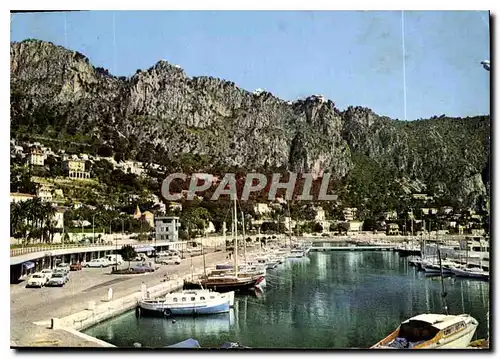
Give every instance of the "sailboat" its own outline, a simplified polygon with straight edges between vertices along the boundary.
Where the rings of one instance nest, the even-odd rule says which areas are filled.
[[[370,348],[373,349],[463,349],[468,347],[474,335],[478,325],[478,321],[468,314],[449,315],[447,311],[447,306],[445,300],[446,294],[444,287],[443,275],[440,250],[438,249],[438,258],[440,263],[443,305],[445,310],[445,314],[431,314],[433,313],[420,314],[402,322],[399,327],[383,339]]]
[[[468,268],[468,260],[469,256],[468,253],[469,243],[466,239],[466,262],[465,266],[459,267],[451,268],[451,273],[458,277],[472,278],[474,279],[489,280],[489,272],[484,270],[482,266],[482,256],[480,256],[480,268]]]
[[[265,270],[240,269],[238,253],[237,220],[237,216],[236,197],[234,200],[234,221],[235,225],[234,232],[234,267],[229,269],[224,269],[212,271],[208,274],[202,276],[198,282],[192,281],[184,281],[184,289],[199,288],[200,285],[208,289],[219,292],[238,291],[245,291],[252,290],[257,286],[261,285],[265,278]]]

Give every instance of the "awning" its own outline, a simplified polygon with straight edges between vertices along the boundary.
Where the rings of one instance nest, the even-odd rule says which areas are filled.
[[[35,267],[35,263],[30,261],[22,263],[23,267],[28,270],[33,268]]]
[[[151,252],[155,251],[155,248],[151,246],[144,246],[142,247],[136,247],[135,250],[137,253],[146,252]]]

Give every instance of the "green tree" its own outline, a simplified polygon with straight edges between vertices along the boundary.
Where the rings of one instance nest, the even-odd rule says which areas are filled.
[[[120,250],[120,254],[124,260],[128,262],[128,268],[130,268],[130,262],[136,258],[137,254],[134,248],[130,245],[124,245]]]

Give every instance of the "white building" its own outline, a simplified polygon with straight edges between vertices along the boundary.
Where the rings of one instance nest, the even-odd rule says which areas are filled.
[[[53,200],[52,189],[49,187],[43,186],[37,190],[37,195],[42,201],[46,202],[50,202]]]
[[[29,163],[32,165],[39,166],[43,166],[44,164],[45,157],[43,153],[40,149],[33,149],[30,154]]]
[[[36,196],[31,194],[21,193],[18,192],[14,193],[11,192],[10,195],[10,202],[18,203],[21,202],[34,199]]]
[[[343,210],[343,214],[346,221],[353,221],[356,217],[357,212],[357,208],[344,208]]]
[[[155,218],[155,225],[156,241],[167,241],[178,242],[178,231],[180,227],[180,221],[179,217],[167,216],[160,216]]]
[[[206,234],[215,233],[216,231],[216,229],[214,225],[210,220],[208,223],[207,229],[206,227],[205,232]]]
[[[272,211],[270,207],[269,207],[267,203],[256,203],[254,206],[254,212],[257,214],[262,215],[270,213]]]
[[[317,207],[316,210],[316,214],[315,219],[317,222],[321,222],[326,220],[326,215],[324,209],[321,207]]]

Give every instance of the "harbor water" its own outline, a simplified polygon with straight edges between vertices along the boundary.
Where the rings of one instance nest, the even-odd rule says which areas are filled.
[[[134,310],[87,329],[85,333],[120,347],[133,347],[134,343],[141,343],[142,347],[164,347],[191,338],[198,340],[202,347],[219,347],[222,343],[230,341],[254,348],[368,348],[391,332],[404,320],[421,313],[444,313],[440,277],[427,277],[409,265],[406,259],[393,252],[354,252],[310,252],[307,258],[290,260],[267,273],[265,292],[254,295],[238,295],[231,313],[206,317],[165,319],[159,318],[137,317]],[[444,280],[449,314],[469,313],[480,322],[474,338],[486,338],[489,294],[489,282],[449,277]]]

